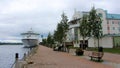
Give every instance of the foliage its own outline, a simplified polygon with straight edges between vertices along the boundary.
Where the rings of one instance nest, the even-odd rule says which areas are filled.
[[[90,12],[89,15],[89,28],[92,28],[88,30],[91,31],[92,36],[95,38],[100,39],[98,38],[102,37],[102,28],[101,24],[102,22],[101,18],[97,15],[95,8],[93,7]]]
[[[62,25],[63,24],[59,23],[58,22],[57,29],[54,34],[55,41],[62,42],[63,34],[63,30]]]
[[[90,32],[89,29],[91,28],[89,28],[88,15],[83,15],[81,22],[80,20],[80,25],[79,30],[80,28],[80,34],[83,38],[83,44],[85,44],[85,38],[89,36]]]
[[[54,43],[53,40],[52,36],[49,32],[47,39],[47,43],[49,44],[53,44]]]
[[[99,38],[101,38],[103,34],[102,31],[102,25],[101,27],[102,22],[101,18],[97,15],[95,8],[93,7],[89,13],[89,15],[83,15],[82,20],[80,22],[80,35],[83,37],[83,44],[85,44],[85,40],[84,40],[86,37],[90,37],[91,36],[97,39],[98,39],[98,48],[99,46]]]
[[[62,20],[61,20],[59,24],[58,22],[57,28],[54,32],[54,40],[60,42],[61,44],[64,40],[66,36],[66,33],[69,27],[68,22],[67,16],[63,13],[61,16]]]
[[[54,40],[52,35],[49,33],[47,39],[47,44],[50,45],[51,48],[52,44],[54,44]]]
[[[42,39],[42,45],[46,45],[47,43],[47,39]]]
[[[66,36],[66,32],[67,32],[69,28],[67,16],[65,16],[64,12],[61,17],[62,17],[61,24],[62,24],[63,32],[63,33],[64,38]]]
[[[102,25],[101,27],[102,22],[101,18],[97,15],[95,8],[93,7],[90,12],[89,15],[89,30],[91,33],[90,32],[91,36],[92,36],[97,39],[98,39],[98,48],[99,46],[99,38],[101,38],[103,34],[102,29]]]
[[[49,33],[46,39],[42,39],[42,43],[40,44],[45,45],[49,47],[52,47],[52,44],[54,44],[54,40],[52,35]]]

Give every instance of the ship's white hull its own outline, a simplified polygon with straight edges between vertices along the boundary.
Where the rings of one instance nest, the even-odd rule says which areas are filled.
[[[29,47],[34,47],[38,45],[39,45],[39,43],[38,39],[22,39],[22,40],[24,47],[31,48]]]

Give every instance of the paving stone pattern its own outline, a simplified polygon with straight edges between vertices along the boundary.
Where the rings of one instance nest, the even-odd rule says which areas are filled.
[[[24,67],[29,68],[114,68],[113,66],[105,64],[103,64],[99,62],[90,61],[89,59],[83,58],[82,57],[69,54],[70,53],[62,52],[54,51],[50,48],[45,47],[40,45],[36,54],[35,54],[30,58],[27,60],[35,62],[32,64],[28,64]]]

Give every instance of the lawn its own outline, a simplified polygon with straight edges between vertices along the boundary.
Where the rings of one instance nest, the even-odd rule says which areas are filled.
[[[120,48],[103,48],[103,51],[106,52],[118,54],[120,54]],[[98,51],[97,48],[89,48],[86,50],[94,51]]]
[[[120,54],[120,48],[103,48],[103,51],[106,52],[111,53]],[[90,48],[87,48],[88,51],[98,51],[98,48],[88,47]],[[73,47],[71,46],[68,48],[73,49],[77,49],[79,47]]]

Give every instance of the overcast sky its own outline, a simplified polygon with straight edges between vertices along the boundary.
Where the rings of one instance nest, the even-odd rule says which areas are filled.
[[[73,15],[75,8],[78,11],[90,11],[91,8],[94,4],[95,8],[101,8],[108,11],[110,13],[115,13],[120,14],[120,7],[119,5],[120,1],[118,0],[0,0],[0,41],[17,41],[21,39],[20,33],[30,30],[31,26],[32,27],[34,31],[39,33],[43,35],[44,36],[48,34],[49,32],[53,32],[56,28],[57,23],[60,22],[61,18],[61,15],[64,11],[68,17],[69,21],[70,20],[72,15]]]

